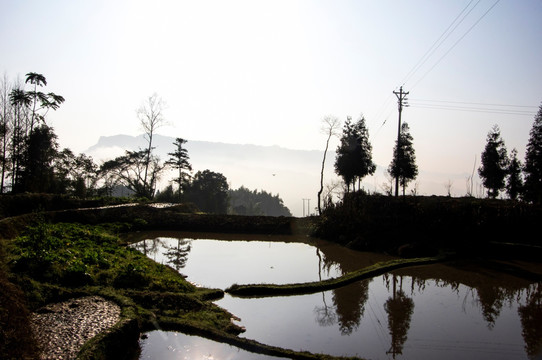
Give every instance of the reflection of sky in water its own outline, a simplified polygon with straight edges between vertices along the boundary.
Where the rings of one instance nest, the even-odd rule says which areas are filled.
[[[385,309],[386,302],[394,297],[392,287],[387,288],[383,275],[370,281],[359,282],[340,289],[317,294],[287,297],[273,297],[257,299],[240,299],[227,295],[216,303],[242,319],[240,325],[245,326],[247,331],[240,336],[283,347],[337,355],[358,356],[373,359],[385,359],[393,357],[392,343],[401,331],[401,323],[394,331],[390,331],[390,314]],[[425,282],[424,288],[411,291],[412,277],[403,277],[403,294],[414,302],[413,311],[408,323],[402,324],[406,339],[405,343],[396,342],[396,358],[412,359],[526,359],[525,345],[522,335],[522,328],[518,313],[518,306],[514,301],[502,307],[496,321],[491,326],[485,319],[475,291],[463,285],[454,291],[448,286],[439,287],[431,280]],[[391,318],[400,317],[406,310],[399,308],[398,313]],[[521,304],[525,304],[525,293],[519,296]]]
[[[272,345],[313,352],[378,359],[400,358],[405,359],[525,359],[542,345],[536,334],[541,334],[542,314],[542,287],[498,273],[474,272],[443,265],[435,265],[401,270],[397,276],[389,274],[321,293],[299,296],[241,299],[227,295],[215,303],[242,319],[239,324],[247,329],[242,336]],[[186,262],[180,272],[188,276],[188,280],[210,287],[225,288],[234,283],[289,283],[311,281],[340,275],[342,269],[350,271],[381,260],[365,253],[353,253],[345,248],[319,243],[319,248],[303,243],[263,241],[231,241],[199,239],[182,243],[185,248],[190,248]],[[162,254],[160,249],[180,246],[177,238],[161,237],[155,253],[146,253],[158,262],[167,263],[168,259]],[[519,307],[526,310],[531,325],[522,325]],[[141,242],[136,246],[141,250]]]
[[[318,256],[316,247],[302,243],[289,243],[273,241],[234,241],[197,239],[185,241],[190,247],[186,263],[179,271],[186,276],[188,281],[207,287],[224,289],[235,283],[241,284],[262,283],[289,283],[315,281],[332,277],[340,276],[342,273],[338,267],[332,264],[326,268]],[[149,257],[160,263],[167,264],[171,260],[164,254],[167,250],[178,246],[179,239],[164,237],[160,237],[154,252],[146,252]],[[151,249],[153,240],[145,240],[147,249]],[[143,246],[141,242],[133,245],[141,251]],[[320,252],[320,257],[324,256]]]
[[[275,357],[257,354],[245,351],[236,347],[195,336],[186,335],[181,333],[173,332],[153,331],[147,333],[148,338],[140,341],[140,345],[142,349],[139,359],[181,360],[228,360],[232,359],[239,360],[256,360],[279,359]]]

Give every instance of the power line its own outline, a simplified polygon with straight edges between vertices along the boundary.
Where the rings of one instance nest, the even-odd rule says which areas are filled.
[[[537,107],[536,106],[490,103],[468,102],[437,100],[412,99],[410,105],[411,107],[416,108],[458,111],[476,112],[513,115],[528,116],[535,116]]]
[[[497,114],[511,115],[528,116],[532,116],[536,115],[536,112],[526,111],[513,110],[499,109],[489,109],[469,107],[449,106],[437,106],[433,105],[415,104],[413,103],[409,105],[413,108],[431,109],[438,110],[463,111],[468,112],[490,113]]]
[[[435,67],[454,49],[460,41],[462,41],[483,18],[500,2],[500,0],[496,0],[494,4],[467,30],[444,54],[412,87],[411,85],[411,89],[417,86]]]
[[[451,23],[416,64],[407,74],[404,79],[403,84],[410,80],[416,73],[429,59],[435,52],[448,38],[470,14],[482,0],[477,1],[474,6],[470,7],[474,0],[471,0],[454,19]],[[501,0],[496,0],[494,4],[487,9],[478,19],[433,65],[411,88],[415,87],[452,51],[474,28]],[[378,122],[381,119],[383,112],[389,107],[390,95],[386,100],[378,112],[376,118]],[[386,123],[391,113],[387,116],[386,116],[382,123],[375,133],[375,135],[379,133],[382,128]],[[469,111],[465,109],[453,108],[455,109],[444,109],[447,110],[458,110]],[[518,114],[525,115],[531,115],[531,113],[523,113],[519,112]],[[471,111],[475,111],[479,112],[483,109],[475,109]],[[418,105],[417,107],[424,107],[422,104],[422,106]],[[427,108],[432,108],[428,106],[424,106]],[[501,111],[497,113],[506,113]],[[483,110],[484,112],[488,112],[487,110]]]
[[[539,106],[527,105],[522,105],[504,104],[492,103],[470,102],[444,100],[422,99],[410,99],[410,101],[421,102],[445,103],[456,104],[478,105],[487,106],[513,107],[522,108],[530,108],[537,109],[538,107]]]
[[[470,6],[474,0],[471,0],[456,17],[443,33],[439,37],[432,45],[411,70],[408,72],[403,81],[403,85],[418,71],[420,67],[424,65],[427,61],[434,53],[447,39],[457,28],[480,2],[480,0],[463,16],[459,22],[457,22],[460,17]],[[456,22],[458,23],[449,31]]]
[[[388,115],[384,117],[384,119],[379,127],[375,133],[373,133],[373,139],[378,134],[384,125],[385,125],[393,110],[392,109],[390,110],[391,101],[393,97],[393,93],[388,96],[388,97],[379,110],[376,114],[375,117],[379,123],[382,118],[385,110],[389,110]]]
[[[465,14],[466,11],[475,0],[471,0],[454,19],[446,29],[419,60],[413,68],[408,72],[403,81],[403,85],[425,64],[434,53],[447,39],[457,28],[473,10],[479,4],[481,0],[478,0],[470,10]],[[375,117],[379,123],[382,118],[385,110],[389,109],[392,96],[391,93],[376,114]],[[373,136],[379,133],[382,128],[386,123],[391,113],[391,111],[385,118]]]

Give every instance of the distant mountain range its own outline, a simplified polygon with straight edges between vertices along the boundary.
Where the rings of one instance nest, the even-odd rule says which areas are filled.
[[[302,216],[303,214],[314,213],[317,206],[317,195],[320,185],[320,173],[323,151],[292,150],[277,146],[267,146],[188,140],[186,146],[194,172],[207,169],[221,173],[228,179],[230,188],[235,189],[244,186],[251,190],[263,190],[281,197],[294,216]],[[84,152],[94,158],[97,163],[122,155],[127,150],[135,150],[146,147],[146,142],[143,136],[116,135],[100,137],[97,143]],[[421,194],[446,194],[446,184],[453,181],[453,190],[460,192],[465,188],[466,174],[431,174],[420,171],[419,179]],[[175,138],[156,134],[153,140],[156,154],[164,161],[168,158],[168,153],[173,152]],[[381,186],[386,180],[384,176],[385,168],[378,166],[374,176],[364,179],[363,186],[371,192],[377,191],[382,192]],[[324,179],[325,183],[337,179],[334,170],[335,151],[331,150],[327,155]],[[159,189],[165,187],[173,176],[172,172],[163,176]]]
[[[323,152],[317,151],[292,150],[276,146],[243,145],[214,142],[188,140],[186,146],[194,172],[207,169],[221,173],[227,178],[231,188],[236,189],[242,186],[252,190],[264,190],[273,194],[279,194],[285,204],[295,216],[303,216],[303,199],[312,199],[305,202],[305,214],[309,213],[309,204],[313,213],[316,206],[316,195],[319,188],[319,182],[320,170]],[[99,137],[98,143],[83,152],[93,157],[99,163],[123,154],[127,150],[135,150],[146,147],[146,142],[143,136],[116,135]],[[174,149],[174,138],[161,135],[155,135],[153,141],[155,152],[162,160],[166,160]],[[329,162],[326,173],[329,178],[334,177],[333,169],[334,153],[328,157]],[[172,178],[174,174],[169,174],[163,177],[160,188],[166,186],[168,180]]]

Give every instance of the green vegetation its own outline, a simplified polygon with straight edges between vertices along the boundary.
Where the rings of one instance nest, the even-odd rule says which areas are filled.
[[[128,247],[120,246],[120,239],[114,233],[120,230],[130,228],[128,224],[107,224],[100,226],[61,223],[55,224],[48,224],[44,222],[39,222],[27,227],[24,233],[8,243],[9,254],[8,262],[15,281],[23,287],[28,296],[29,304],[33,308],[51,300],[43,289],[61,288],[65,287],[64,291],[69,292],[73,289],[91,293],[101,287],[120,294],[127,294],[134,291],[145,291],[149,294],[164,292],[187,294],[200,296],[199,291],[170,268],[151,261],[137,251]]]

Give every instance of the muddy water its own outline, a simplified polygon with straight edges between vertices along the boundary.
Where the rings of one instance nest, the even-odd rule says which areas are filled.
[[[542,285],[498,272],[480,264],[457,263],[445,265],[441,264],[405,269],[330,291],[310,295],[253,299],[239,299],[227,295],[216,303],[242,319],[239,324],[247,328],[242,336],[285,348],[338,355],[357,356],[374,359],[457,359],[535,359],[542,355]],[[225,237],[217,234],[150,233],[138,235],[136,247],[158,262],[168,263],[195,283],[208,287],[226,288],[234,283],[288,283],[310,281],[336,276],[390,258],[382,255],[355,252],[330,243],[311,238],[244,236],[232,235]],[[517,263],[513,266],[529,266],[537,272],[539,265]],[[228,358],[217,351],[213,358]]]

